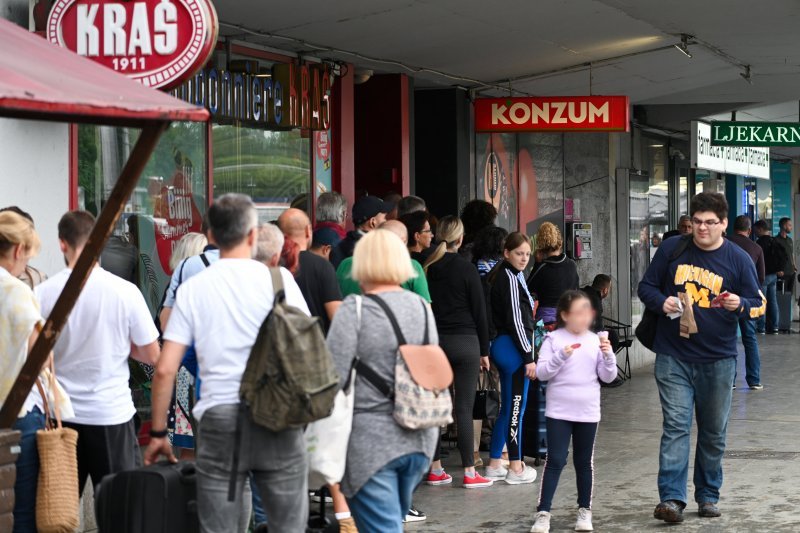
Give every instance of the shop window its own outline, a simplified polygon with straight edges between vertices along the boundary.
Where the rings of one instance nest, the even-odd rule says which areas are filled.
[[[202,217],[207,206],[206,133],[206,124],[176,122],[164,133],[145,168],[133,193],[129,199],[101,258],[101,266],[136,284],[140,288],[151,311],[155,315],[172,272],[169,263],[174,246],[184,234],[201,231]],[[108,197],[140,133],[139,129],[79,125],[78,133],[78,207],[97,215]]]
[[[229,125],[216,124],[212,126],[213,144],[213,193],[215,198],[230,192],[244,193],[252,197],[258,209],[260,223],[274,221],[288,207],[298,207],[310,213],[311,163],[310,140],[298,130],[284,131],[273,131]]]

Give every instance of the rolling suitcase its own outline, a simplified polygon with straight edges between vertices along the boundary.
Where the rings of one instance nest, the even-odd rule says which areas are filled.
[[[523,422],[522,445],[523,456],[533,458],[535,466],[539,466],[547,454],[547,437],[545,411],[546,401],[546,382],[542,382],[537,379],[530,383],[526,407]]]
[[[196,471],[194,462],[180,462],[176,464],[162,462],[145,467],[109,475],[102,480],[96,499],[96,513],[99,533],[194,533],[199,531],[196,496]]]
[[[793,285],[791,281],[781,280],[779,278],[777,285],[777,298],[779,313],[778,328],[780,332],[791,332],[793,308],[794,307],[793,292]]]

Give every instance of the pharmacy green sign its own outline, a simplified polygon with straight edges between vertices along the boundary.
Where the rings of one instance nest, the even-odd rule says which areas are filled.
[[[800,123],[737,122],[739,121],[727,122],[711,122],[711,130],[710,145],[715,146],[768,147],[773,146],[800,146]]]

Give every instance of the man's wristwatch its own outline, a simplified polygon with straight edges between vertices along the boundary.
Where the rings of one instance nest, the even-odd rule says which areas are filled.
[[[163,438],[167,437],[168,433],[168,429],[158,430],[160,431],[154,430],[151,428],[149,432],[150,437],[153,438]]]

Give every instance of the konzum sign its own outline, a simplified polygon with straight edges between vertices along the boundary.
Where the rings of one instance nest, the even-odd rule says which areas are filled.
[[[48,18],[47,37],[49,41],[93,60],[136,80],[149,87],[167,89],[178,85],[191,76],[208,61],[216,43],[218,28],[216,12],[209,0],[146,0],[124,1],[89,0],[56,0]]]
[[[629,131],[629,100],[627,96],[579,96],[577,97],[534,97],[512,98],[483,98],[475,100],[475,131],[480,132],[590,131]]]

